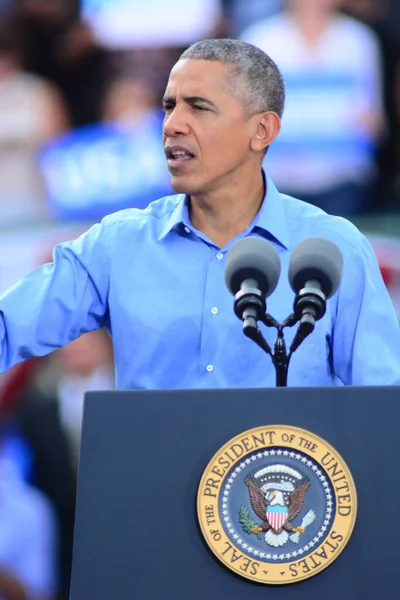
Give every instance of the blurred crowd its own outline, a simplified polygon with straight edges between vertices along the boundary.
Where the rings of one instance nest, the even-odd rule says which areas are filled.
[[[268,153],[265,166],[280,190],[320,206],[331,213],[350,217],[365,214],[400,213],[400,2],[394,0],[189,0],[81,0],[0,0],[0,230],[50,226],[71,217],[89,224],[111,210],[106,198],[113,196],[114,207],[123,189],[125,206],[145,200],[130,195],[131,187],[141,187],[129,171],[160,168],[151,156],[138,158],[126,139],[149,140],[146,127],[153,127],[158,137],[160,102],[171,67],[188,44],[207,37],[236,37],[261,47],[278,63],[287,84],[287,105],[279,138]],[[43,359],[31,360],[15,368],[0,381],[0,600],[67,600],[69,591],[76,484],[84,392],[88,390],[113,389],[113,361],[109,337],[103,330],[85,336]],[[101,161],[87,141],[89,135],[102,139]],[[96,205],[94,212],[78,213],[85,199],[82,188]],[[64,192],[56,211],[50,197],[55,187]],[[77,158],[75,149],[87,143],[89,150]]]

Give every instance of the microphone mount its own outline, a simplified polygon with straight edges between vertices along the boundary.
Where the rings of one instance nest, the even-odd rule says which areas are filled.
[[[266,310],[266,304],[265,297],[261,290],[259,289],[256,281],[252,279],[247,279],[242,282],[240,290],[234,295],[234,311],[236,316],[243,321],[243,330],[252,330],[257,327],[257,321],[261,320],[265,314]]]
[[[316,321],[322,318],[326,310],[326,297],[318,280],[310,280],[305,283],[304,288],[297,293],[294,301],[293,312],[280,324],[276,319],[266,312],[266,301],[255,280],[247,279],[242,284],[240,290],[234,295],[234,311],[236,315],[243,323],[243,333],[271,357],[276,372],[276,387],[287,387],[287,378],[289,365],[291,357],[304,340],[314,329]],[[258,322],[262,323],[267,327],[273,327],[278,331],[273,351],[259,328]],[[293,327],[298,323],[298,327],[288,352],[285,343],[283,330],[287,327]]]
[[[294,312],[297,320],[300,320],[306,314],[310,314],[314,319],[315,322],[324,316],[326,309],[326,297],[322,290],[319,281],[315,280],[310,280],[305,283],[305,287],[298,292],[295,298],[294,305]]]
[[[326,297],[321,288],[319,280],[310,280],[305,283],[305,287],[297,293],[294,302],[294,315],[295,323],[299,321],[299,326],[290,348],[291,352],[295,351],[306,337],[311,334],[315,326],[315,322],[324,316],[326,309]]]

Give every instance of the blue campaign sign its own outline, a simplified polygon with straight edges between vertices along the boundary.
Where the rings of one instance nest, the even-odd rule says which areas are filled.
[[[172,193],[161,137],[162,114],[156,109],[135,125],[99,124],[78,129],[54,141],[43,149],[40,159],[41,167],[47,187],[49,206],[55,218],[62,220],[91,220],[101,218],[107,214],[130,207],[144,208],[153,200]]]

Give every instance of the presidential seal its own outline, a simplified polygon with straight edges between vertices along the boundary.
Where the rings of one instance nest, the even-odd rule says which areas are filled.
[[[206,467],[199,485],[197,503],[198,518],[203,535],[211,550],[222,563],[237,574],[254,581],[269,584],[285,584],[302,580],[317,574],[333,562],[346,546],[354,527],[357,507],[356,491],[350,471],[339,453],[322,439],[304,429],[279,425],[251,429],[228,441],[215,455]]]

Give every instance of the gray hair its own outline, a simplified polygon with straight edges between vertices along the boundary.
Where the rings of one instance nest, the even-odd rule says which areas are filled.
[[[254,45],[234,39],[209,39],[194,43],[181,55],[179,59],[191,59],[215,61],[230,65],[236,78],[232,91],[233,95],[243,102],[247,116],[268,111],[276,112],[281,118],[283,113],[285,98],[285,86],[281,72],[273,60],[264,52]]]

